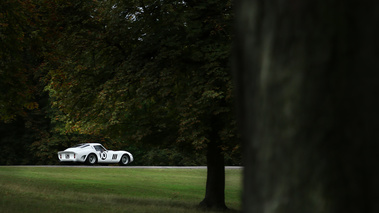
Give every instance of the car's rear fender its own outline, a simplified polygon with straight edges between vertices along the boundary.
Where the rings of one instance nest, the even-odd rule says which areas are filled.
[[[96,153],[92,152],[91,152],[87,154],[84,160],[85,162],[87,160],[89,155],[94,154],[97,158],[98,160],[99,157]]]

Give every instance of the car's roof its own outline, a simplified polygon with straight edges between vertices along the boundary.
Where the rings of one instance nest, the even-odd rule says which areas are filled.
[[[97,143],[83,143],[83,145],[101,145],[103,144]]]
[[[79,147],[87,145],[93,145],[91,146],[98,145],[102,145],[99,143],[80,143],[82,144],[78,144],[73,147]]]

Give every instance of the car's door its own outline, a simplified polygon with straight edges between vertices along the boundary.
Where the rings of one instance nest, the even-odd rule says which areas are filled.
[[[99,145],[95,145],[94,148],[95,148],[98,159],[98,162],[101,163],[110,162],[111,160],[110,156],[109,158],[108,150],[106,150],[103,146]]]

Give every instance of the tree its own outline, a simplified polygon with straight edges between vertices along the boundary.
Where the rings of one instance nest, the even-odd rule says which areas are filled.
[[[379,175],[377,163],[379,159],[377,123],[379,102],[377,98],[379,87],[377,82],[379,65],[376,39],[379,35],[378,25],[379,19],[377,15],[378,3],[366,4],[362,2],[319,1],[315,2],[287,1],[241,1],[238,8],[235,66],[236,81],[238,86],[240,119],[242,127],[245,165],[243,206],[244,212],[375,212],[379,211],[377,179]]]
[[[36,28],[36,11],[34,5],[31,1],[10,1],[6,0],[0,2],[0,87],[2,92],[0,94],[0,121],[8,122],[14,120],[18,116],[25,115],[26,110],[35,109],[39,105],[32,99],[36,90],[36,84],[33,78],[35,69],[40,64],[40,45],[41,39]]]
[[[109,137],[122,137],[134,142],[148,144],[173,144],[193,153],[206,151],[208,162],[208,171],[206,193],[202,205],[211,208],[226,208],[224,198],[224,153],[238,146],[233,113],[233,90],[229,68],[231,37],[232,6],[230,1],[150,1],[103,1],[83,3],[68,2],[62,9],[65,19],[57,25],[62,26],[62,37],[56,41],[58,53],[61,59],[58,63],[50,64],[48,91],[53,99],[53,105],[63,113],[56,118],[66,123],[65,131],[92,134],[103,134]]]

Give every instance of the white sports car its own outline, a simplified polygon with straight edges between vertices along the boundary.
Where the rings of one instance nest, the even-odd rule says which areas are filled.
[[[61,162],[71,162],[86,163],[90,165],[93,165],[97,163],[118,163],[121,165],[126,165],[134,160],[132,154],[126,151],[118,151],[108,150],[104,148],[101,144],[97,143],[84,143],[82,144],[78,144],[63,151],[58,151],[58,157]]]

